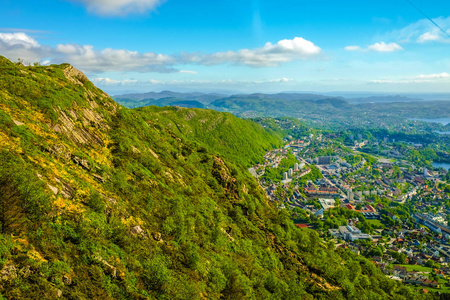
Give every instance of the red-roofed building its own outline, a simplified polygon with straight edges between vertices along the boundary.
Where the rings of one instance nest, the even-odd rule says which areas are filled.
[[[368,211],[372,212],[376,212],[376,210],[370,205],[365,206],[367,207]]]
[[[355,210],[355,207],[353,205],[349,204],[347,204],[346,207],[347,208],[351,210]]]
[[[296,227],[301,228],[308,228],[308,224],[295,224]]]

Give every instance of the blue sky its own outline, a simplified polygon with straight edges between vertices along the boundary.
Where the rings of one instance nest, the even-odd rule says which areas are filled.
[[[56,1],[0,0],[2,9],[0,13],[0,54],[14,60],[20,57],[26,62],[39,62],[43,64],[69,62],[82,71],[99,86],[112,94],[123,92],[172,90],[177,91],[263,92],[300,91],[328,92],[334,91],[413,92],[450,92],[450,1],[439,0],[410,0],[443,29],[444,33],[406,0],[386,1],[334,1],[252,0],[248,1],[114,0],[78,0]]]

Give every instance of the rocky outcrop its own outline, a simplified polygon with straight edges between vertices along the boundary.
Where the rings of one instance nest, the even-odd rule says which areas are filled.
[[[71,82],[78,85],[84,85],[85,82],[89,80],[88,79],[85,74],[80,71],[72,66],[70,65],[68,65],[64,70],[63,68],[63,72],[66,78]]]
[[[16,267],[14,265],[10,264],[6,264],[0,272],[0,282],[12,281],[12,280],[16,279],[18,275],[18,271]]]
[[[68,183],[62,183],[63,186],[61,190],[61,194],[64,198],[69,199],[73,199],[75,196],[75,191],[73,187]]]
[[[72,161],[76,164],[80,166],[85,169],[85,170],[90,171],[90,167],[88,162],[87,159],[76,156],[72,156]]]
[[[140,237],[142,239],[146,239],[147,237],[147,236],[141,226],[138,225],[131,228],[131,233],[136,236]]]
[[[105,273],[106,274],[110,275],[114,278],[116,278],[117,272],[117,268],[110,264],[100,256],[98,255],[92,259],[101,265]]]
[[[227,191],[227,194],[235,198],[238,198],[238,194],[237,190],[236,179],[232,176],[231,175],[229,168],[225,165],[224,161],[219,157],[214,157],[214,161],[212,166],[211,173],[215,178],[220,185]]]
[[[104,146],[104,142],[97,134],[91,133],[86,129],[76,125],[75,121],[64,112],[58,109],[56,110],[59,116],[58,123],[53,128],[56,132],[61,133],[65,135],[73,142],[81,144],[95,144],[100,146]],[[86,122],[90,123],[89,119],[82,119]]]

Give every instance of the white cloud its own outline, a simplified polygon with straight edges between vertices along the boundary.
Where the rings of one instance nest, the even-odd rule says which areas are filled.
[[[442,72],[444,73],[432,74],[422,74],[405,78],[393,80],[393,79],[372,80],[368,83],[375,84],[401,84],[422,83],[434,83],[447,81],[450,77],[450,73]]]
[[[36,40],[24,33],[16,32],[18,33],[0,33],[0,55],[8,57],[14,60],[20,58],[29,63],[39,61],[43,58],[49,53],[50,49],[49,47],[41,46]]]
[[[57,46],[56,51],[59,55],[58,62],[62,62],[66,61],[85,71],[96,72],[113,71],[160,72],[177,72],[171,66],[176,62],[174,58],[168,55],[153,53],[140,53],[136,51],[123,50],[118,50],[109,48],[99,51],[95,51],[93,46],[87,45],[79,45],[68,44]]]
[[[376,43],[367,47],[368,50],[379,52],[393,52],[401,50],[403,50],[403,48],[399,45],[395,43],[390,43],[386,44],[385,42],[379,42],[381,43]]]
[[[347,45],[344,49],[348,51],[357,51],[362,50],[360,46],[352,45],[348,46]]]
[[[6,46],[11,47],[18,46],[29,49],[30,48],[35,48],[39,47],[39,43],[35,40],[26,34],[22,33],[18,32],[20,33],[0,33],[0,41],[6,45]]]
[[[296,37],[291,40],[285,39],[274,44],[267,42],[264,47],[253,49],[243,49],[236,51],[219,52],[211,54],[182,54],[181,56],[184,61],[191,63],[195,63],[205,65],[214,65],[228,63],[239,65],[245,65],[255,67],[271,67],[280,65],[282,63],[290,62],[296,60],[303,60],[317,56],[321,53],[321,49],[312,42],[300,37]]]
[[[198,72],[197,71],[187,70],[180,70],[179,73],[192,74],[198,74]]]
[[[96,84],[109,85],[120,85],[124,86],[129,85],[133,85],[139,82],[136,80],[132,79],[118,80],[107,78],[98,77],[91,80]]]
[[[71,0],[74,2],[80,2],[86,6],[88,10],[94,13],[101,15],[120,15],[120,16],[137,13],[140,14],[145,13],[153,9],[163,2],[163,0]]]
[[[283,77],[284,78],[273,79],[268,81],[268,82],[275,83],[285,83],[294,81],[294,80],[289,78]]]
[[[417,42],[420,43],[424,43],[434,41],[438,41],[442,38],[441,37],[438,32],[434,31],[436,32],[427,32],[421,35],[417,38]]]
[[[120,80],[103,77],[92,78],[92,82],[93,82],[101,87],[105,87],[109,88],[116,87],[124,87],[124,86],[136,88],[143,87],[155,87],[168,88],[178,86],[183,86],[188,87],[193,85],[198,86],[207,87],[213,85],[241,85],[254,86],[277,85],[281,83],[293,83],[294,79],[284,78],[272,79],[268,80],[254,81],[238,81],[230,79],[218,80],[171,80],[163,81],[152,79],[145,80],[125,79]]]
[[[401,46],[396,43],[392,43],[378,42],[380,43],[375,43],[366,47],[367,48],[362,48],[359,46],[354,45],[346,46],[344,49],[348,51],[358,51],[365,52],[369,51],[382,52],[393,52],[403,50]]]
[[[448,79],[450,78],[450,74],[445,72],[438,74],[433,74],[419,75],[415,77],[418,79]]]

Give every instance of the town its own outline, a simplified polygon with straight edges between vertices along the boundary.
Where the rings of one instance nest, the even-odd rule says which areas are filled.
[[[371,259],[387,276],[421,288],[426,291],[431,289],[441,291],[450,289],[450,242],[450,228],[447,223],[450,219],[450,187],[448,183],[448,170],[421,165],[406,154],[424,146],[417,143],[397,141],[388,138],[365,140],[360,134],[346,136],[347,144],[339,142],[334,133],[311,133],[300,137],[286,139],[284,147],[270,151],[266,154],[262,163],[253,166],[249,170],[259,181],[271,201],[279,204],[279,209],[289,209],[297,227],[316,230],[325,241],[334,241],[335,245]]]

